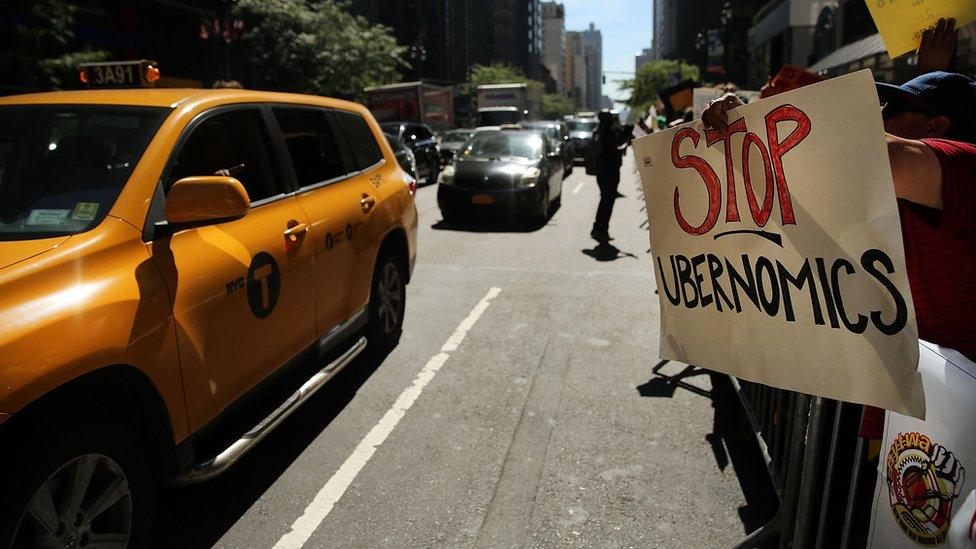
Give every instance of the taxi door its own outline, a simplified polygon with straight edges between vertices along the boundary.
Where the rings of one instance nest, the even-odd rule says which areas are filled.
[[[313,249],[307,235],[308,221],[295,198],[284,193],[263,116],[257,107],[225,108],[194,122],[175,154],[163,180],[165,190],[180,178],[197,175],[209,175],[225,169],[240,180],[251,198],[251,210],[241,219],[181,230],[170,236],[154,239],[150,246],[154,258],[169,286],[177,332],[190,429],[199,429],[235,399],[315,342]]]
[[[343,137],[336,127],[332,110],[313,106],[273,105],[271,111],[289,158],[295,183],[299,190],[296,199],[310,220],[310,242],[315,258],[315,286],[316,330],[323,339],[335,328],[358,314],[362,307],[352,296],[357,275],[358,249],[363,236],[362,229],[370,209],[369,201],[364,198],[364,186],[360,179],[358,168],[351,159]]]
[[[359,307],[365,307],[368,303],[374,269],[380,244],[387,231],[396,221],[389,203],[384,203],[385,194],[389,193],[390,178],[384,174],[384,157],[378,141],[365,117],[359,113],[336,109],[334,115],[338,130],[344,137],[349,149],[349,155],[359,171],[351,179],[359,196],[360,215],[358,223],[353,226],[353,247],[356,253],[356,266],[351,272],[348,300]]]

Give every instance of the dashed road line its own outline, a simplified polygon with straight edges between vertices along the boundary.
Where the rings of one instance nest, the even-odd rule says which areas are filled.
[[[379,447],[392,432],[432,379],[449,358],[449,353],[455,351],[496,296],[501,292],[500,288],[492,287],[459,325],[441,348],[439,353],[433,356],[416,376],[412,384],[403,391],[393,405],[379,421],[365,436],[347,459],[319,491],[300,517],[292,525],[290,531],[280,538],[274,547],[278,549],[295,549],[303,547],[327,516]]]

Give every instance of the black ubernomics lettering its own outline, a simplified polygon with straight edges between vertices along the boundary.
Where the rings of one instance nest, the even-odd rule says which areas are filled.
[[[805,292],[809,295],[809,305],[814,324],[838,330],[842,327],[855,334],[864,333],[870,324],[883,334],[894,335],[905,327],[908,315],[907,302],[889,277],[894,271],[893,261],[884,251],[871,248],[862,254],[859,261],[862,273],[848,259],[838,258],[828,262],[823,258],[805,259],[798,270],[791,270],[780,262],[764,257],[753,258],[743,253],[737,262],[712,254],[700,254],[690,258],[682,255],[669,256],[670,269],[666,269],[661,257],[656,258],[663,286],[663,294],[671,305],[692,309],[714,307],[718,312],[733,311],[740,314],[749,301],[758,310],[771,317],[782,315],[787,322],[796,322],[798,296]],[[848,310],[842,289],[846,279],[863,274],[875,279],[890,295],[895,307],[894,317],[886,320],[880,308],[863,313]]]

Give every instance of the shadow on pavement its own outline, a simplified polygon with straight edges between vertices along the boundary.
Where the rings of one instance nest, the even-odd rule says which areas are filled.
[[[637,256],[628,252],[622,251],[612,244],[606,242],[602,242],[593,248],[580,250],[582,253],[593,258],[598,261],[603,262],[613,261],[624,257],[637,258]]]
[[[706,441],[710,444],[717,466],[723,472],[731,465],[739,482],[746,504],[737,510],[744,528],[743,537],[759,528],[772,519],[779,507],[779,501],[773,487],[755,435],[752,431],[734,387],[727,375],[689,366],[674,375],[664,374],[660,369],[670,361],[662,360],[652,370],[654,377],[636,389],[644,397],[671,398],[679,388],[710,398],[714,411],[712,432],[705,436]],[[710,391],[686,382],[687,378],[708,375],[711,385]]]
[[[344,369],[224,474],[204,483],[183,487],[162,487],[158,495],[153,541],[153,548],[201,548],[213,546],[248,510],[259,498],[338,415],[352,399],[358,390],[387,357],[367,350]]]
[[[548,219],[543,223],[516,219],[496,218],[489,218],[485,217],[466,220],[456,220],[448,221],[443,219],[431,225],[431,229],[438,230],[484,233],[526,233],[538,231],[547,225]]]

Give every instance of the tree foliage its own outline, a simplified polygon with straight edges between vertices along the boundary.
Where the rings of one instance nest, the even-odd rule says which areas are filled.
[[[348,13],[345,2],[326,0],[240,0],[234,8],[235,14],[243,19],[248,30],[245,37],[253,52],[254,84],[259,87],[303,93],[358,98],[364,87],[395,82],[399,79],[398,69],[406,66],[402,58],[405,49],[397,45],[390,28],[380,25],[371,25],[365,18]]]
[[[13,31],[12,42],[19,45],[22,54],[31,58],[39,70],[22,76],[23,83],[31,87],[50,88],[76,87],[78,72],[77,67],[80,63],[106,60],[109,55],[107,51],[95,50],[77,42],[74,32],[75,16],[78,8],[65,0],[34,0],[24,4],[24,10],[16,17],[11,18]]]
[[[565,96],[557,94],[547,94],[543,96],[543,118],[548,119],[561,119],[564,115],[576,113],[577,106],[573,100]]]
[[[636,111],[644,111],[657,99],[661,91],[679,82],[689,79],[699,80],[699,67],[672,60],[660,60],[648,63],[640,67],[636,73],[634,78],[622,81],[620,89],[629,91],[631,95],[626,104]]]
[[[477,64],[472,67],[469,81],[472,86],[476,87],[480,85],[528,82],[528,80],[520,69],[509,65],[500,64],[484,65]]]

